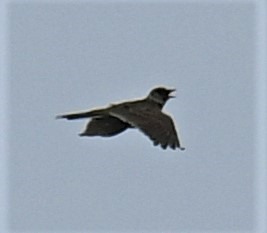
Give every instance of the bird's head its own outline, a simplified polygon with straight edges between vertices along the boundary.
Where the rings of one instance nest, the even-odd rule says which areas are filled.
[[[154,102],[158,104],[163,107],[167,101],[168,100],[171,98],[172,98],[176,97],[170,94],[176,90],[174,89],[169,89],[162,87],[157,87],[150,91],[149,96],[148,94],[148,99],[149,99]]]

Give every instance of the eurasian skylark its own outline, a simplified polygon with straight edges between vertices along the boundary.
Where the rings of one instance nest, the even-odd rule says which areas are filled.
[[[139,100],[123,102],[118,104],[112,104],[106,108],[102,108],[86,111],[65,114],[57,116],[57,118],[64,118],[70,120],[85,118],[92,118],[87,125],[85,131],[78,135],[83,136],[99,136],[108,137],[116,135],[122,132],[128,128],[136,128],[140,130],[152,140],[155,146],[159,145],[165,150],[168,146],[173,149],[180,148],[178,149],[184,150],[185,148],[181,146],[175,127],[174,123],[170,116],[162,112],[162,109],[168,100],[175,96],[169,95],[176,90],[174,89],[169,89],[162,87],[152,89],[148,96]]]

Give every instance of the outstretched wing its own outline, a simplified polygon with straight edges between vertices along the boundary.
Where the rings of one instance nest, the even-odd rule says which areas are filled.
[[[147,109],[139,109],[139,111],[133,110],[130,108],[125,108],[123,109],[116,109],[110,111],[110,115],[118,118],[121,120],[126,122],[134,127],[138,128],[154,142],[154,145],[160,145],[165,150],[168,146],[174,149],[178,148],[182,150],[184,149],[180,144],[176,130],[173,121],[170,116],[163,113],[159,110],[151,111]]]
[[[85,131],[79,135],[82,136],[100,136],[107,137],[116,135],[122,132],[131,126],[125,122],[124,122],[117,118],[110,116],[102,116],[100,117],[96,117],[90,120],[86,127]]]

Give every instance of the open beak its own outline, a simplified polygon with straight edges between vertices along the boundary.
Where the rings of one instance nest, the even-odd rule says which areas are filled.
[[[168,89],[169,93],[168,97],[171,98],[175,98],[177,96],[171,94],[177,90],[175,89],[169,89],[169,91]]]

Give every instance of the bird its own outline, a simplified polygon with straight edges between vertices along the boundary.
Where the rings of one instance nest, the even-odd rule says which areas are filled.
[[[166,149],[168,147],[174,150],[177,148],[181,150],[186,149],[181,144],[175,126],[174,122],[170,116],[162,111],[164,106],[168,100],[174,98],[172,94],[177,89],[169,89],[165,87],[154,87],[146,97],[137,100],[127,101],[115,104],[110,104],[108,107],[100,108],[78,112],[62,114],[55,117],[58,119],[64,119],[71,120],[87,118],[91,118],[83,132],[78,135],[83,136],[96,136],[109,137],[117,135],[130,128],[137,128],[153,141],[154,146],[160,145],[162,149]]]

